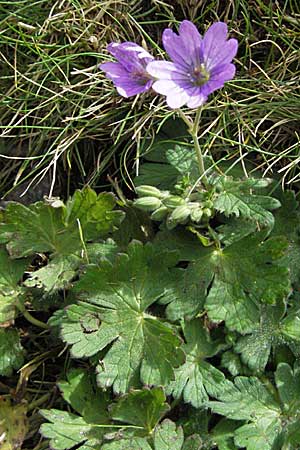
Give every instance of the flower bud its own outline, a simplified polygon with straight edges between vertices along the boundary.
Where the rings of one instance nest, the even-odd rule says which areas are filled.
[[[148,197],[148,196],[152,197],[161,198],[162,194],[160,190],[157,188],[153,186],[147,185],[143,185],[136,187],[136,193],[141,197]]]
[[[176,208],[176,207],[181,205],[185,205],[185,200],[181,197],[173,195],[166,197],[163,201],[164,205],[169,208]]]
[[[143,197],[134,201],[134,206],[135,206],[140,209],[147,212],[151,212],[159,208],[162,204],[160,200],[158,198],[154,197]]]
[[[209,208],[204,208],[203,211],[203,215],[204,215],[208,218],[210,218],[212,215],[213,214],[211,209]]]
[[[186,221],[190,214],[190,207],[189,209],[186,205],[182,205],[175,208],[170,216],[170,220],[178,223],[182,223]]]
[[[157,221],[164,219],[168,212],[168,208],[164,206],[162,206],[160,207],[154,211],[153,212],[151,215],[151,219]]]
[[[191,216],[191,220],[197,223],[199,223],[201,221],[203,214],[203,210],[199,208],[196,208],[192,210],[190,216]]]

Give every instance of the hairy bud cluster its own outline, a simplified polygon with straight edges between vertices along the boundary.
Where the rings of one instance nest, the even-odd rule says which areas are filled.
[[[207,192],[195,192],[186,197],[172,194],[168,191],[162,191],[155,187],[147,185],[142,185],[136,188],[136,191],[140,198],[134,201],[134,205],[141,210],[151,213],[151,219],[157,221],[166,220],[166,224],[169,229],[173,229],[180,224],[186,224],[190,221],[197,223],[207,222],[214,213],[213,202],[207,198]]]

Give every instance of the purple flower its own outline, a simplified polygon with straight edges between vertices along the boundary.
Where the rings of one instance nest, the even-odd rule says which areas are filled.
[[[155,91],[166,96],[169,107],[175,109],[185,104],[191,108],[196,108],[205,103],[209,94],[223,86],[225,81],[231,80],[235,74],[235,67],[231,62],[237,52],[238,43],[236,39],[227,39],[227,25],[222,22],[216,22],[210,27],[202,38],[194,24],[184,19],[180,26],[178,35],[170,29],[163,30],[163,46],[173,62],[157,61],[150,62],[147,66],[148,73],[157,79],[152,86]]]
[[[152,78],[146,70],[147,64],[154,59],[147,51],[140,46],[132,42],[126,42],[122,43],[112,43],[108,45],[107,49],[119,62],[109,62],[101,64],[99,68],[105,71],[107,77],[112,80],[121,96],[128,97],[147,91],[151,86],[153,82]]]

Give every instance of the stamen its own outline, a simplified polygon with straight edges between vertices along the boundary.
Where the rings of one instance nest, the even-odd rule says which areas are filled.
[[[206,69],[204,64],[203,63],[199,66],[195,67],[191,75],[191,78],[195,86],[200,86],[205,84],[210,78],[210,74]]]

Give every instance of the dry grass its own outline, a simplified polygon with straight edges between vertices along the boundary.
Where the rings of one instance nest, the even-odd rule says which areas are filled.
[[[202,33],[216,19],[227,21],[231,32],[240,42],[237,63],[237,77],[221,91],[212,97],[205,110],[201,127],[203,147],[218,157],[251,158],[269,177],[273,170],[279,171],[286,183],[298,182],[299,152],[298,120],[300,108],[299,88],[300,70],[299,66],[300,14],[298,2],[293,0],[276,2],[264,0],[206,1],[181,0],[175,1],[159,1],[61,0],[56,2],[19,0],[8,3],[0,0],[0,60],[1,68],[0,83],[2,95],[0,102],[0,143],[1,165],[0,191],[3,195],[12,189],[29,190],[38,183],[45,183],[45,189],[52,193],[60,178],[68,181],[63,190],[70,191],[85,184],[104,186],[107,174],[127,179],[141,150],[141,142],[157,131],[161,119],[170,114],[162,99],[151,95],[127,100],[118,96],[112,85],[97,68],[99,63],[110,58],[105,50],[108,42],[130,40],[145,45],[156,56],[163,55],[160,38],[162,29],[185,18],[194,20]]]

